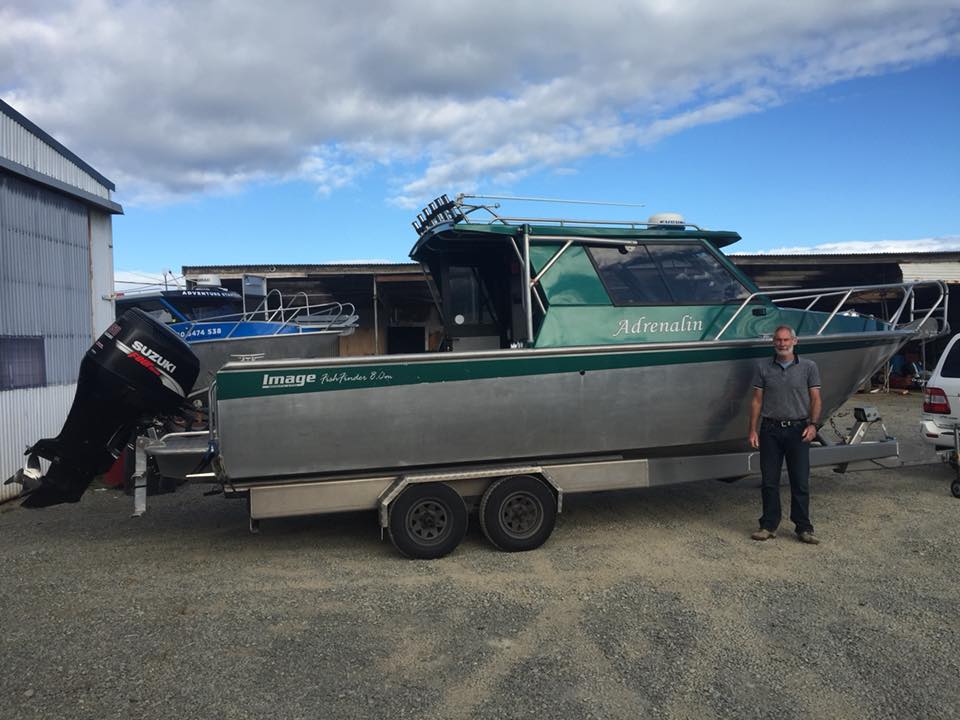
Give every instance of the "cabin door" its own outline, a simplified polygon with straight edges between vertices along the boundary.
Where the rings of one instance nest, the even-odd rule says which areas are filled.
[[[487,275],[482,267],[466,265],[449,265],[443,274],[442,295],[447,336],[454,351],[493,350],[507,346],[506,330],[499,318],[502,312],[494,294],[498,288],[491,288]]]

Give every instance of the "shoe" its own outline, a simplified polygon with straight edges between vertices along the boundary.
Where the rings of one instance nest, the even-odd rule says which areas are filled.
[[[776,536],[775,532],[765,529],[761,528],[761,529],[751,534],[751,539],[759,541],[764,541],[770,539],[774,539]]]
[[[814,535],[812,531],[803,531],[797,534],[798,540],[803,543],[815,545],[820,543],[820,540]]]

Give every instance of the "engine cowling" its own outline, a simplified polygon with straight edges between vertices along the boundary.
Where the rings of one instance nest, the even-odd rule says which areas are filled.
[[[21,482],[26,496],[22,506],[37,508],[79,500],[96,475],[107,471],[130,440],[138,424],[156,415],[174,411],[184,403],[199,373],[199,362],[187,344],[175,333],[140,309],[130,309],[119,318],[91,345],[82,360],[74,400],[62,429],[56,437],[40,440],[25,451],[29,457],[26,467],[6,482]],[[51,464],[45,476],[39,473],[37,458],[46,458]]]

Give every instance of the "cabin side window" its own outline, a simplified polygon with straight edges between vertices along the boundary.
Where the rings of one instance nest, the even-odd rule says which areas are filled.
[[[239,301],[233,302],[226,301],[218,302],[205,302],[179,301],[175,300],[170,302],[187,320],[194,321],[231,320],[237,320],[242,313],[242,306]]]
[[[750,291],[702,245],[690,243],[651,244],[620,248],[600,247],[590,248],[590,253],[595,262],[601,278],[615,305],[689,305],[718,304],[746,298]]]

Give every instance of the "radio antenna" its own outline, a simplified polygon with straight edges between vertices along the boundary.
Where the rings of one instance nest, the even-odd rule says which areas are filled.
[[[632,207],[646,207],[641,203],[629,203],[602,201],[562,199],[556,198],[531,197],[500,195],[470,195],[461,193],[456,196],[457,201],[461,202],[465,199],[496,200],[508,200],[555,203],[588,205],[605,206]]]

